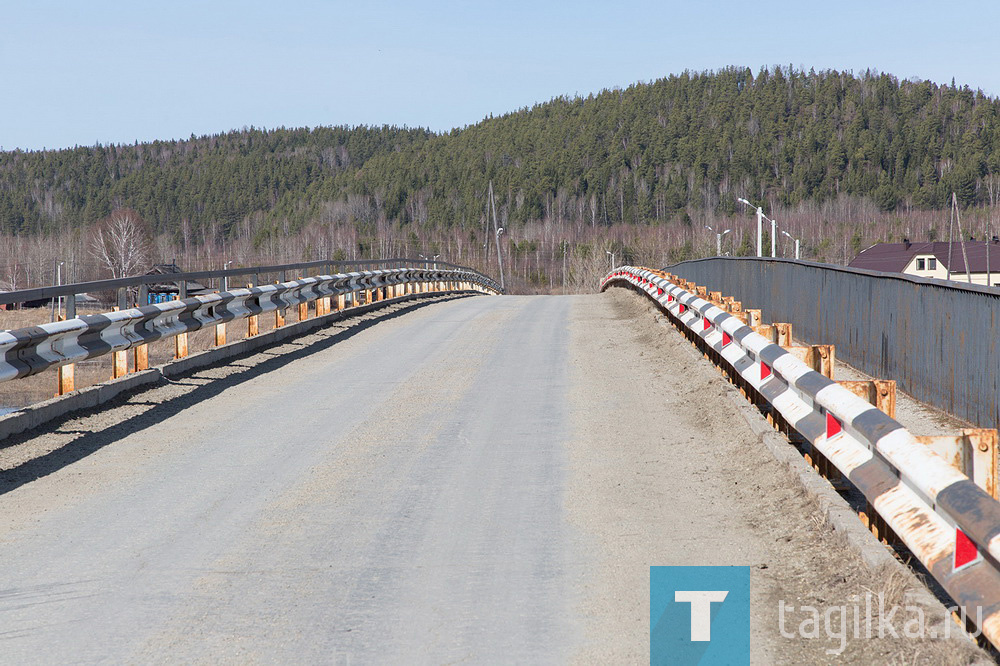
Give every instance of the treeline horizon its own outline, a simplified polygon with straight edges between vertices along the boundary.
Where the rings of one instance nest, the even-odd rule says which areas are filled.
[[[180,140],[53,150],[0,152],[0,237],[22,240],[39,236],[63,246],[118,208],[134,209],[149,225],[157,248],[200,264],[211,251],[265,259],[306,260],[327,248],[332,258],[379,258],[390,247],[435,255],[448,246],[456,263],[491,240],[486,225],[486,187],[493,181],[507,265],[522,267],[515,288],[540,291],[576,282],[562,275],[605,260],[608,251],[658,264],[715,252],[715,238],[703,226],[731,228],[724,252],[749,255],[754,247],[752,217],[736,201],[739,196],[760,204],[803,244],[803,258],[842,263],[875,240],[945,238],[946,220],[941,219],[954,191],[974,236],[996,234],[995,213],[1000,195],[1000,101],[970,88],[907,80],[871,71],[861,74],[776,67],[759,70],[732,67],[712,72],[690,72],[581,97],[562,97],[447,132],[385,126],[263,130],[254,128]]]

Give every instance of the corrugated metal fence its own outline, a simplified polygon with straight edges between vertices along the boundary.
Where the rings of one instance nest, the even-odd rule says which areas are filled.
[[[835,344],[838,358],[877,378],[895,379],[901,389],[921,400],[984,427],[1000,427],[1000,357],[997,353],[1000,334],[1000,290],[794,260],[719,257],[683,262],[667,269],[674,274],[739,299],[745,307],[762,309],[763,321],[792,322],[794,336],[808,343]]]

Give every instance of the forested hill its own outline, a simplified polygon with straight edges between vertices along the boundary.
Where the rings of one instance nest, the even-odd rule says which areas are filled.
[[[195,228],[215,223],[220,232],[248,218],[261,230],[296,227],[312,221],[394,221],[434,226],[479,225],[487,181],[493,179],[501,208],[513,223],[539,219],[584,221],[589,224],[671,222],[698,208],[730,213],[738,196],[784,204],[845,194],[870,197],[885,211],[904,204],[914,208],[940,208],[955,190],[963,204],[988,203],[1000,184],[1000,101],[973,90],[923,81],[900,81],[887,74],[761,70],[731,68],[717,72],[684,74],[579,98],[560,98],[444,134],[397,128],[322,128],[311,130],[247,130],[183,141],[54,151],[0,153],[0,232],[89,223],[107,214],[113,206],[131,206],[162,231],[174,231],[184,222]]]

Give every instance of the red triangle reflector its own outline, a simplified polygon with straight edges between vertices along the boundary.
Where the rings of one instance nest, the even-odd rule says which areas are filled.
[[[772,372],[771,368],[767,365],[761,361],[760,368],[760,377],[761,381],[771,376]]]
[[[679,304],[679,314],[683,314],[685,311],[685,307],[683,304]]]
[[[956,540],[954,554],[954,569],[957,570],[978,560],[980,556],[975,543],[964,533],[960,529],[956,528]]]
[[[662,288],[658,288],[658,296],[662,296],[663,294],[663,290]]]
[[[668,294],[668,302],[672,302],[673,301],[673,297],[672,294]]]
[[[723,332],[722,335],[722,346],[724,347],[730,344],[732,341],[731,337],[725,332]]]
[[[710,329],[712,325],[710,321],[706,318],[702,321],[704,321],[704,325],[703,330],[707,331],[708,330]]]
[[[828,439],[838,434],[842,431],[842,423],[835,417],[831,413],[827,412],[826,417],[826,436]]]

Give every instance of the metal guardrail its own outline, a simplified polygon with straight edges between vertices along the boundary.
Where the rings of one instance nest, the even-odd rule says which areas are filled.
[[[129,305],[125,300],[127,288],[139,287],[139,303],[145,302],[145,290],[151,284],[176,284],[181,299],[187,298],[187,286],[188,282],[212,279],[224,280],[232,277],[253,276],[252,286],[261,285],[261,276],[278,276],[277,282],[285,282],[289,273],[303,274],[313,270],[330,275],[344,272],[348,269],[366,271],[407,267],[430,269],[448,269],[472,271],[470,268],[449,263],[430,260],[391,258],[392,259],[349,261],[317,261],[265,266],[243,267],[204,271],[143,275],[0,292],[0,305],[22,303],[27,301],[44,300],[66,297],[67,320],[76,316],[76,296],[83,293],[117,291],[119,308],[123,309]]]
[[[250,322],[248,335],[256,335],[256,317],[262,313],[276,312],[278,326],[283,325],[285,310],[298,305],[300,321],[308,317],[308,303],[316,302],[316,316],[330,313],[334,309],[330,299],[337,297],[336,310],[354,305],[431,291],[442,292],[477,291],[496,294],[501,290],[493,280],[471,269],[437,267],[410,267],[317,276],[241,289],[206,294],[100,314],[89,315],[0,333],[0,382],[36,374],[52,367],[60,367],[59,394],[73,390],[72,367],[77,362],[107,354],[116,354],[113,377],[123,376],[128,369],[124,352],[136,348],[136,371],[147,369],[146,344],[170,337],[176,340],[176,358],[187,356],[187,333],[216,325],[216,344],[225,344],[225,324],[236,319],[246,319]],[[111,281],[119,287],[145,283],[143,277]],[[68,380],[62,372],[69,368]],[[186,279],[200,274],[185,274]],[[67,285],[70,290],[81,285]]]
[[[878,514],[960,606],[965,620],[976,623],[993,646],[1000,646],[1000,502],[914,437],[906,428],[872,404],[812,368],[777,343],[757,333],[751,325],[681,285],[687,282],[663,272],[625,266],[612,271],[602,282],[601,290],[613,285],[634,287],[656,301],[682,331],[715,359],[739,385],[795,431],[816,452],[834,465],[865,497]]]
[[[835,344],[842,359],[870,376],[894,378],[902,389],[919,400],[983,427],[1000,428],[1000,289],[892,273],[885,273],[795,260],[721,257],[682,262],[666,270],[760,308],[767,320],[792,323],[803,340]]]

